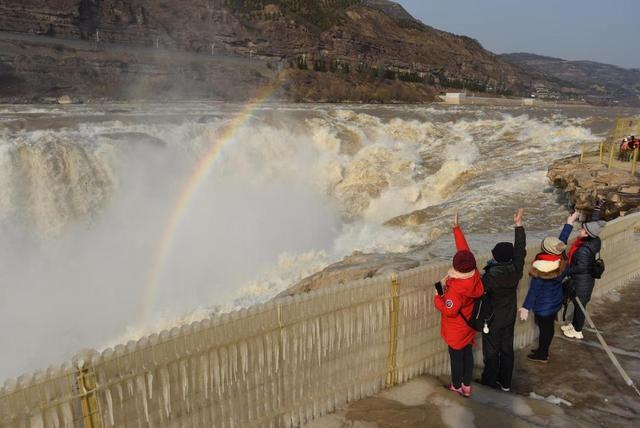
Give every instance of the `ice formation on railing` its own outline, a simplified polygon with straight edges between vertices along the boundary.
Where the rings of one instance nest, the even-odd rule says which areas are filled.
[[[349,401],[371,395],[385,387],[388,373],[396,373],[398,383],[424,373],[440,374],[448,372],[447,350],[439,335],[439,314],[433,308],[433,286],[447,271],[449,263],[437,263],[398,273],[399,292],[397,326],[390,325],[393,303],[390,275],[330,287],[311,293],[283,299],[165,331],[98,353],[87,353],[86,375],[95,377],[95,388],[90,394],[98,403],[97,415],[104,427],[152,426],[229,427],[294,427],[324,414]],[[83,426],[76,366],[66,365],[5,382],[0,391],[0,426],[73,428]],[[640,220],[637,214],[610,223],[602,234],[603,246],[601,254],[607,261],[607,270],[595,289],[595,294],[601,294],[637,275],[640,269],[623,256],[639,252],[633,229]],[[535,338],[532,321],[516,325],[515,344],[518,348],[528,345]],[[518,299],[523,300],[528,287],[527,267],[538,249],[531,244],[524,278],[518,288]],[[390,332],[397,327],[397,342],[393,359]],[[488,255],[478,255],[478,260],[485,260]]]

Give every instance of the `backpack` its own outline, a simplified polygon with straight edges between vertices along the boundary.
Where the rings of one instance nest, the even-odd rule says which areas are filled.
[[[494,317],[494,311],[491,302],[486,291],[483,295],[474,301],[473,309],[471,317],[467,319],[461,310],[459,313],[468,326],[477,331],[481,331],[487,335],[489,332],[489,326]]]

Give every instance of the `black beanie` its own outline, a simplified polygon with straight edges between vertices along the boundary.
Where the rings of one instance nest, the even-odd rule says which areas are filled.
[[[498,262],[508,262],[512,260],[513,256],[514,248],[512,243],[508,242],[500,242],[493,248],[492,253],[494,259]]]

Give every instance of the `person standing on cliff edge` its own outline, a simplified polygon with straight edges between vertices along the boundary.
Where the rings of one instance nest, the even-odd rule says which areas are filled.
[[[481,297],[484,293],[484,289],[477,266],[475,257],[470,250],[463,233],[458,223],[458,214],[456,213],[454,218],[453,231],[457,253],[454,255],[452,265],[447,274],[440,282],[436,283],[436,293],[434,297],[434,305],[441,313],[441,334],[449,349],[451,368],[451,383],[447,388],[466,397],[471,396],[471,379],[474,366],[472,348],[476,331],[470,327],[460,314],[462,313],[467,319],[471,317],[475,300]]]
[[[482,281],[493,308],[494,316],[489,333],[482,335],[484,369],[479,383],[495,388],[500,388],[504,391],[510,391],[514,361],[513,341],[517,309],[517,287],[522,277],[526,254],[526,236],[522,221],[524,209],[520,208],[514,216],[515,230],[514,243],[508,242],[500,242],[492,250],[493,259],[488,262],[482,277]]]

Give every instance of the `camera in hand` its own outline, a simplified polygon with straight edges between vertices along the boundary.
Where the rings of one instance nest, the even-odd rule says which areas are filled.
[[[434,286],[438,295],[442,296],[444,293],[442,285],[440,281],[438,281],[438,282],[434,284]]]

